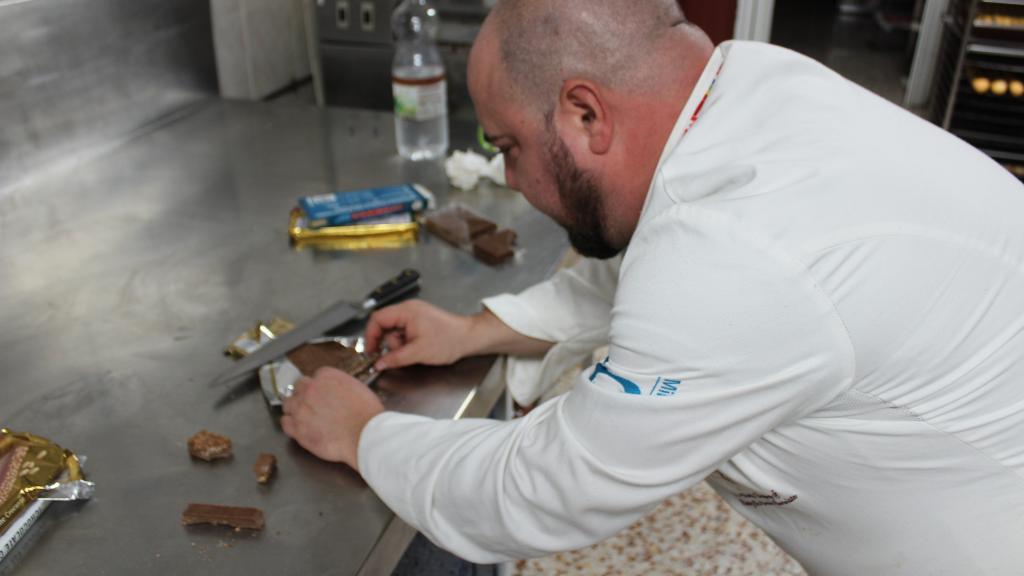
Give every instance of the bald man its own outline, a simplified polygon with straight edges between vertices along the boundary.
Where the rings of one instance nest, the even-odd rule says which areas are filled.
[[[503,0],[488,18],[471,53],[470,88],[487,137],[505,154],[508,182],[566,229],[574,246],[590,259],[521,294],[489,298],[482,313],[461,318],[418,301],[383,310],[370,319],[369,345],[389,344],[381,369],[417,363],[445,364],[473,354],[510,354],[509,391],[523,404],[536,400],[559,372],[601,344],[609,344],[609,357],[585,370],[572,390],[514,422],[436,420],[384,411],[372,392],[335,370],[304,381],[285,407],[284,430],[319,457],[353,465],[394,512],[440,545],[472,561],[491,562],[582,547],[617,533],[671,495],[705,479],[737,510],[758,525],[814,575],[1021,574],[1024,561],[1024,186],[991,160],[952,136],[857,87],[809,59],[776,47],[736,41],[714,48],[701,31],[687,23],[673,0]]]

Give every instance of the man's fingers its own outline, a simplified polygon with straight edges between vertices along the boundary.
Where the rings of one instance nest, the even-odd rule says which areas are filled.
[[[316,448],[322,441],[322,435],[319,434],[315,426],[310,426],[299,418],[291,416],[283,416],[281,422],[282,428],[286,435],[296,441],[299,445],[308,450],[315,453]]]
[[[402,304],[383,308],[373,313],[370,317],[365,334],[366,346],[368,352],[377,352],[383,335],[394,330],[400,330],[404,328],[406,321],[405,309]]]
[[[383,328],[379,323],[375,323],[375,315],[370,317],[364,336],[366,352],[373,353],[378,352],[380,342],[383,332]]]
[[[291,418],[293,422],[301,421],[303,417],[308,411],[308,406],[303,399],[298,399],[294,397],[284,398],[282,405],[282,412]]]
[[[296,396],[301,396],[305,394],[312,383],[312,379],[306,377],[302,377],[294,384],[293,398]]]
[[[398,332],[391,332],[386,335],[384,340],[389,350],[397,350],[405,345],[405,338],[403,334]]]
[[[418,363],[420,360],[420,347],[414,343],[410,343],[393,350],[381,357],[375,365],[378,370],[396,369]]]
[[[284,432],[287,436],[294,438],[296,430],[295,429],[295,423],[293,417],[287,414],[281,418],[281,425]]]

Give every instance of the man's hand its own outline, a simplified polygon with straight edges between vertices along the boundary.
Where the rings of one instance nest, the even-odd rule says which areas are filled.
[[[364,384],[348,374],[333,368],[320,368],[313,378],[302,378],[297,383],[293,395],[284,401],[281,423],[285,433],[319,458],[329,461],[345,463],[358,471],[358,461],[357,457],[359,438],[364,427],[373,417],[385,410],[375,393]]]
[[[543,355],[554,343],[530,338],[513,330],[488,310],[469,316],[456,315],[419,300],[413,300],[379,310],[370,317],[365,335],[367,352],[377,352],[383,342],[390,351],[375,364],[378,370],[398,368],[415,364],[435,365],[447,365],[469,356],[492,354],[506,354],[524,356]]]
[[[415,364],[436,365],[451,365],[470,353],[467,340],[473,323],[472,317],[455,315],[419,300],[412,300],[376,311],[370,318],[365,334],[367,352],[378,352],[383,341],[389,351],[375,364],[378,370],[398,368]]]

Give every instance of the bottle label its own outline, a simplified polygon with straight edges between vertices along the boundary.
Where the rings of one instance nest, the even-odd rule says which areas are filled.
[[[403,119],[422,121],[435,119],[445,115],[447,108],[447,88],[444,76],[437,78],[432,78],[421,80],[410,80],[394,78],[393,83],[394,107],[396,116]]]

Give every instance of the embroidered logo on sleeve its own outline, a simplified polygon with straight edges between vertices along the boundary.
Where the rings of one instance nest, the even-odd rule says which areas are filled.
[[[678,393],[681,383],[680,379],[657,377],[653,379],[646,377],[647,382],[631,380],[613,372],[607,365],[608,359],[603,362],[597,363],[588,379],[592,382],[599,383],[609,383],[622,392],[633,395],[646,395],[662,397],[674,396]]]
[[[641,395],[642,391],[637,384],[630,380],[615,374],[609,370],[604,362],[597,364],[589,379],[592,382],[596,382],[597,378],[603,376],[612,380],[622,388],[622,391],[628,394]]]
[[[676,394],[681,383],[681,380],[658,377],[653,388],[651,394],[657,396],[672,396]]]

